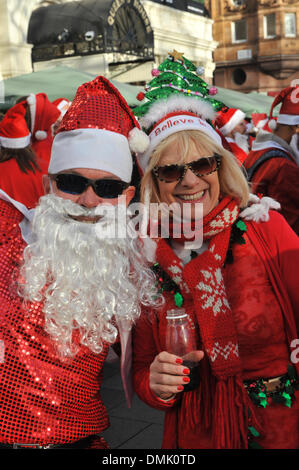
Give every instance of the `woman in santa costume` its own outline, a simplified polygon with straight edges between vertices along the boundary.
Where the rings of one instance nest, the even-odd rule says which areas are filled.
[[[28,98],[21,101],[8,110],[0,124],[0,188],[2,197],[11,198],[29,208],[35,207],[39,199],[44,193],[42,182],[42,175],[47,174],[50,158],[52,142],[53,142],[52,126],[60,116],[60,112],[55,105],[50,102],[45,93],[31,94]]]
[[[196,223],[196,202],[202,206],[203,244],[192,248],[189,238],[177,235],[177,224],[171,224],[169,237],[157,236],[153,241],[152,258],[158,284],[165,298],[165,305],[159,309],[145,308],[134,329],[133,372],[135,390],[140,398],[152,407],[166,412],[163,444],[163,448],[206,449],[245,449],[249,447],[278,448],[298,448],[299,403],[296,389],[298,366],[293,349],[297,343],[299,322],[299,296],[297,274],[299,259],[299,240],[280,214],[271,210],[265,219],[254,213],[270,201],[266,198],[256,205],[248,207],[250,196],[247,182],[233,155],[224,148],[218,134],[208,122],[213,121],[215,113],[211,106],[200,98],[187,96],[183,92],[155,101],[140,120],[150,139],[149,148],[137,158],[144,174],[141,187],[141,193],[151,218],[151,203],[177,204],[182,213],[188,205],[194,227]],[[192,390],[184,391],[184,386],[189,383],[190,369],[183,365],[183,358],[166,350],[167,312],[177,308],[184,309],[198,345],[193,357],[198,360],[200,384]],[[250,212],[252,221],[247,220]]]

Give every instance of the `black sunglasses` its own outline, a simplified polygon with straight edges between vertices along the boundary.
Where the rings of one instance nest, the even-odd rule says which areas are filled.
[[[208,175],[218,170],[220,166],[221,160],[220,155],[216,154],[210,157],[203,157],[195,161],[185,164],[180,165],[178,164],[171,164],[163,166],[158,166],[154,167],[152,171],[157,178],[161,181],[169,183],[177,181],[181,181],[184,177],[189,168],[195,175],[199,177]]]
[[[63,192],[74,195],[82,194],[90,185],[92,187],[97,196],[108,199],[116,198],[122,194],[125,189],[129,186],[129,184],[119,180],[109,179],[89,179],[80,175],[71,173],[60,173],[52,177],[56,183],[58,189]]]

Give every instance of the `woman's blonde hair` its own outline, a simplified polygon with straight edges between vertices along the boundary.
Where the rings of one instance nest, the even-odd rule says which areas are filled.
[[[246,179],[234,155],[216,143],[208,136],[204,132],[197,130],[187,130],[181,131],[171,135],[160,143],[156,148],[150,158],[149,164],[141,182],[141,201],[160,203],[160,199],[157,181],[152,172],[153,168],[158,165],[168,147],[173,143],[177,144],[178,153],[180,157],[176,163],[180,164],[185,163],[192,144],[205,153],[206,156],[211,156],[216,153],[221,156],[221,163],[218,172],[221,196],[231,196],[239,201],[241,207],[247,206],[249,195],[249,187]]]

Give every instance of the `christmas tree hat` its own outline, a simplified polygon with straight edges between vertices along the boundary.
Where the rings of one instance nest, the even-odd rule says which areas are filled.
[[[153,103],[161,99],[166,99],[175,94],[183,95],[189,97],[194,97],[201,98],[208,101],[217,112],[226,105],[211,97],[217,94],[217,88],[213,86],[209,88],[207,83],[199,76],[205,72],[202,66],[197,67],[190,61],[185,58],[183,55],[175,50],[159,65],[158,69],[152,69],[153,78],[148,85],[145,86],[145,93],[140,92],[136,98],[141,101],[145,98],[149,100],[132,110],[136,117],[143,117],[148,111]]]
[[[185,58],[183,54],[174,50],[157,68],[152,70],[153,79],[145,87],[145,93],[139,93],[137,98],[144,102],[133,110],[134,114],[139,118],[140,124],[149,137],[149,148],[142,154],[137,154],[137,158],[143,172],[146,170],[150,156],[159,143],[174,132],[190,129],[203,131],[219,145],[222,145],[221,136],[213,129],[212,122],[216,116],[216,112],[225,107],[223,103],[213,98],[217,93],[217,88],[213,86],[209,88],[207,83],[200,76],[204,71],[203,67],[196,68],[194,64]]]

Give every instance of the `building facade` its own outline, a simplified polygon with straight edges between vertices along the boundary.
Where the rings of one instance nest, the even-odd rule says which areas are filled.
[[[203,4],[202,0],[53,0],[49,1],[31,0],[0,0],[0,75],[5,78],[43,69],[56,64],[61,64],[96,74],[101,74],[119,81],[136,84],[144,83],[151,78],[149,71],[167,56],[168,52],[175,49],[183,53],[198,65],[203,65],[205,69],[205,79],[212,84],[214,68],[213,53],[217,46],[212,35],[213,22]]]
[[[257,91],[274,93],[289,85],[295,80],[299,80],[299,0],[207,0],[206,5],[214,19],[213,36],[219,44],[214,54],[214,59],[216,66],[214,77],[215,85],[243,92]]]

